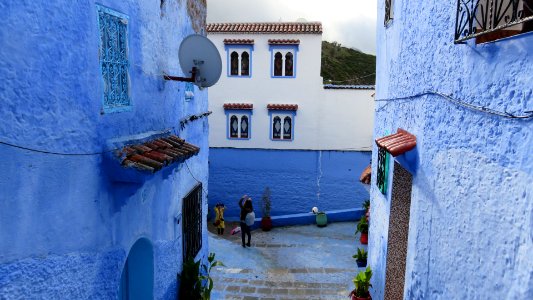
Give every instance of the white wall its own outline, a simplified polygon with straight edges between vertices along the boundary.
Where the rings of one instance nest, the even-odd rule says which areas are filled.
[[[373,90],[324,90],[320,74],[321,62],[321,34],[226,34],[216,33],[207,35],[216,45],[222,57],[223,69],[220,81],[209,89],[209,108],[213,113],[210,117],[210,147],[262,148],[267,149],[351,150],[371,150],[373,119]],[[296,78],[271,78],[271,56],[268,39],[299,39],[300,43],[295,63]],[[251,56],[251,77],[227,77],[228,60],[223,39],[254,39],[254,49]],[[254,107],[251,126],[251,140],[227,140],[227,124],[225,112],[223,108],[223,103],[253,103]],[[294,141],[270,141],[270,119],[267,107],[269,103],[298,104],[299,107],[293,122],[294,130]]]

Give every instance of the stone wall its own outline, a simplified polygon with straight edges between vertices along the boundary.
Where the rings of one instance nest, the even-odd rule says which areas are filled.
[[[278,216],[310,212],[315,205],[322,211],[361,208],[362,202],[368,199],[368,193],[358,179],[362,171],[369,163],[370,152],[314,151],[306,151],[211,148],[209,160],[210,179],[209,202],[212,214],[212,209],[216,203],[223,202],[227,208],[224,216],[238,220],[240,210],[237,203],[241,196],[246,194],[252,197],[254,204],[254,209],[257,217],[261,217],[261,198],[265,188],[270,187],[272,195],[272,205],[271,216]]]
[[[529,120],[510,119],[464,108],[435,95],[428,95],[402,101],[378,102],[376,108],[374,137],[379,137],[395,132],[400,126],[417,136],[417,148],[395,159],[413,174],[413,182],[404,299],[490,299],[533,299],[533,261],[530,257],[533,250],[533,196],[531,186],[533,175],[533,123]],[[457,4],[448,2],[408,1],[393,1],[394,19],[388,28],[383,27],[384,5],[381,1],[378,8],[377,100],[415,95],[427,91],[441,92],[475,105],[520,114],[533,108],[533,37],[531,33],[496,42],[476,45],[472,39],[465,44],[453,44]],[[373,299],[384,299],[385,275],[391,190],[384,196],[376,188],[374,175],[371,193],[371,216],[369,250],[369,264],[374,271],[372,294]],[[374,145],[373,174],[376,174],[377,153]]]

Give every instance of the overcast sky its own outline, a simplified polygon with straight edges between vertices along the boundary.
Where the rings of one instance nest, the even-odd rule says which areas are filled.
[[[228,22],[272,22],[283,21],[288,22],[303,18],[309,21],[321,21],[323,26],[323,40],[330,41],[336,41],[347,47],[355,48],[367,53],[375,54],[376,42],[375,36],[376,28],[376,20],[377,0],[208,0],[207,23]]]

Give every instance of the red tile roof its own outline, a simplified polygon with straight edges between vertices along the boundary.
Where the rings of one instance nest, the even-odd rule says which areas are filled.
[[[207,33],[286,33],[290,34],[294,33],[315,34],[322,34],[322,24],[319,22],[270,22],[268,23],[217,23],[207,24],[206,29]]]
[[[359,181],[365,184],[370,184],[371,180],[371,165],[368,165],[363,171],[361,175]]]
[[[399,127],[397,133],[380,138],[375,141],[378,146],[385,149],[388,152],[395,157],[413,149],[416,145],[416,136],[400,128]]]
[[[169,135],[171,136],[151,140],[142,144],[126,145],[122,150],[117,153],[117,155],[121,160],[121,164],[125,167],[131,167],[141,171],[155,172],[159,170],[163,167],[171,164],[181,162],[200,152],[200,148],[191,144],[187,143],[182,139],[174,135]]]
[[[241,44],[239,45],[246,44],[253,45],[254,43],[254,39],[224,39],[224,44]]]
[[[268,42],[269,44],[274,45],[296,45],[300,44],[300,40],[298,39],[269,39]]]
[[[224,109],[228,109],[247,110],[252,110],[253,108],[253,104],[245,103],[224,103]]]
[[[268,110],[288,110],[295,111],[298,109],[298,105],[296,104],[268,104],[267,107]]]

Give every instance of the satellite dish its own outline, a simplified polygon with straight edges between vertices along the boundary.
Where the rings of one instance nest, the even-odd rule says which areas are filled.
[[[201,88],[213,86],[218,81],[221,75],[222,67],[222,63],[220,55],[215,45],[208,39],[201,35],[196,34],[186,37],[181,44],[179,50],[179,59],[183,73],[187,75],[190,74],[193,76],[189,80]]]

